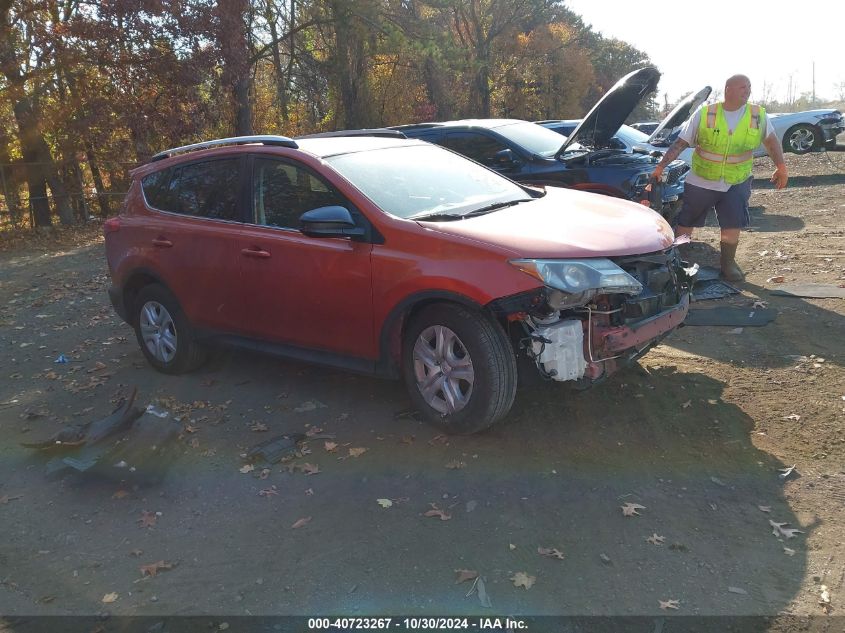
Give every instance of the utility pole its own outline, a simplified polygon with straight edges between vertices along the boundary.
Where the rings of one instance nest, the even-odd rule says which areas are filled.
[[[813,60],[812,65],[812,107],[815,107],[816,102],[815,81],[815,63]]]

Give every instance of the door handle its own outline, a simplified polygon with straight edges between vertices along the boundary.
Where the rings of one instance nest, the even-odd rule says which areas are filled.
[[[248,257],[259,258],[270,258],[271,254],[267,251],[263,250],[259,248],[250,248],[246,249],[242,249],[241,254]]]
[[[173,243],[169,240],[165,238],[160,237],[152,240],[153,245],[160,248],[169,248],[173,246]]]

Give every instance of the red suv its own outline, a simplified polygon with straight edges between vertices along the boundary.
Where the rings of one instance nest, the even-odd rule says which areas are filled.
[[[655,212],[632,202],[577,191],[520,185],[449,150],[420,141],[373,136],[291,139],[272,135],[219,140],[168,150],[136,170],[122,213],[105,224],[106,253],[113,284],[108,292],[118,314],[135,329],[141,349],[153,368],[172,374],[193,370],[204,360],[206,343],[225,343],[365,373],[404,378],[413,403],[435,425],[451,433],[472,433],[490,426],[507,415],[515,395],[518,371],[587,386],[642,355],[683,321],[689,304],[688,285],[667,223]]]

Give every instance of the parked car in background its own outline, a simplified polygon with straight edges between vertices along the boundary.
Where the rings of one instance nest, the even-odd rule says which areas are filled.
[[[106,255],[112,283],[108,294],[117,313],[134,328],[140,349],[153,368],[170,375],[189,371],[203,362],[206,343],[216,342],[355,371],[404,379],[414,406],[433,424],[449,433],[473,433],[504,419],[515,397],[518,374],[590,386],[640,357],[682,323],[689,306],[689,289],[669,225],[652,210],[628,201],[553,187],[544,190],[520,185],[452,152],[422,141],[374,136],[298,139],[268,136],[223,139],[167,150],[132,172],[132,183],[120,215],[104,224]]]
[[[769,113],[770,120],[785,152],[791,152],[799,155],[835,147],[837,135],[845,132],[845,119],[839,110],[831,109],[819,109],[793,113]],[[766,155],[765,148],[758,148],[754,155]]]
[[[630,127],[643,133],[649,135],[655,130],[660,123],[659,121],[651,121],[649,122],[640,122],[632,123]]]
[[[624,150],[629,153],[665,152],[677,137],[683,124],[708,97],[712,91],[711,87],[706,86],[698,92],[690,95],[677,104],[667,116],[660,122],[656,124],[650,135],[626,125],[622,124],[609,142],[609,146]],[[573,133],[582,120],[545,120],[538,123],[566,137]],[[691,167],[693,148],[687,148],[677,157]]]
[[[411,138],[419,138],[454,150],[513,179],[527,184],[561,186],[643,202],[663,213],[672,214],[683,191],[683,185],[688,166],[679,160],[673,161],[666,170],[666,182],[647,191],[647,186],[659,158],[646,152],[628,153],[621,146],[611,143],[611,138],[642,97],[655,88],[660,75],[655,68],[643,68],[627,75],[605,94],[569,138],[564,138],[540,125],[516,119],[480,119],[406,125],[393,127]]]

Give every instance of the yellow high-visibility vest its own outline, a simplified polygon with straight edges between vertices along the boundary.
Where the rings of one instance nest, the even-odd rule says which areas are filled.
[[[730,184],[738,184],[750,177],[753,166],[753,152],[760,144],[763,138],[765,127],[765,108],[750,103],[732,134],[725,119],[722,102],[709,106],[702,112],[697,137],[697,146],[693,154],[692,169],[694,173],[708,180],[717,181],[723,179]]]

